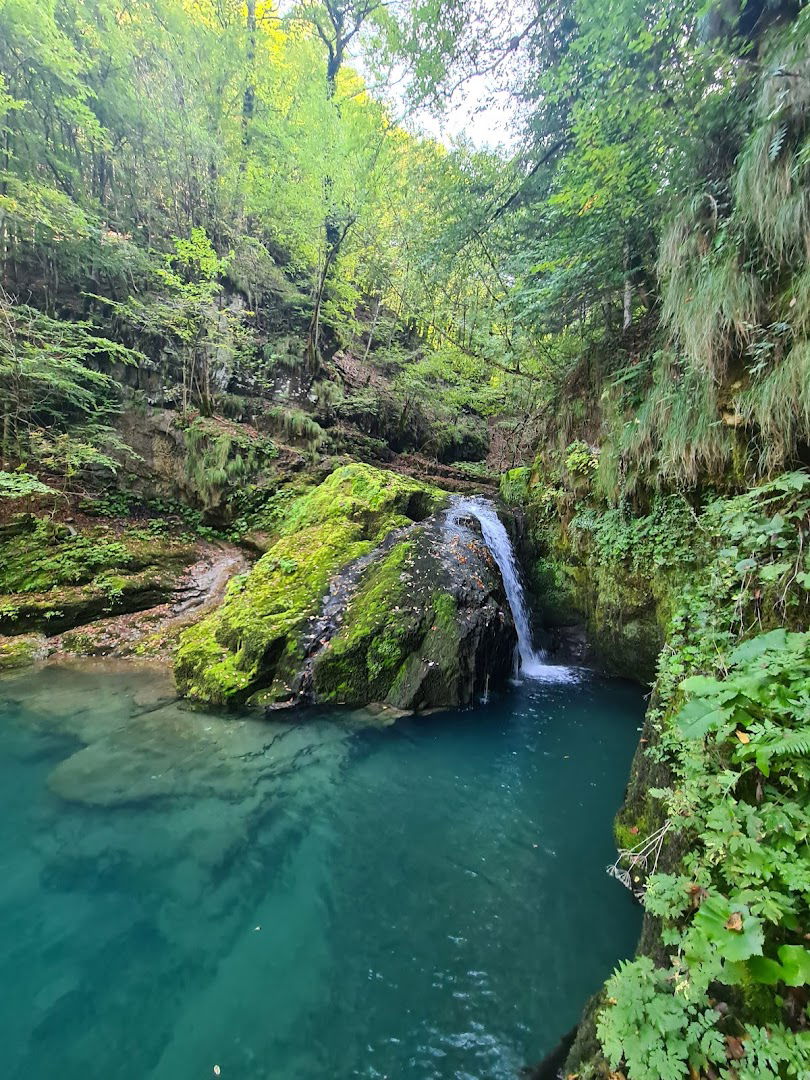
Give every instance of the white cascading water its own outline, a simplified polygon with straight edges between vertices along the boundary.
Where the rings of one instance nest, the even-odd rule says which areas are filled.
[[[570,668],[546,663],[544,653],[533,648],[528,611],[511,540],[492,503],[482,498],[459,498],[453,502],[452,516],[455,521],[464,516],[474,517],[479,522],[485,543],[498,566],[517,633],[518,674],[526,678],[548,681],[568,681],[575,675]]]

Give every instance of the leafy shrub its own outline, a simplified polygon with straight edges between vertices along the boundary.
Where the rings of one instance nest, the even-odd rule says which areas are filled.
[[[644,899],[647,912],[660,920],[668,961],[658,968],[645,956],[620,967],[607,985],[607,1002],[598,1019],[599,1037],[612,1067],[623,1066],[631,1080],[676,1079],[710,1070],[723,1080],[798,1077],[810,1075],[810,1037],[803,1019],[810,978],[810,953],[805,932],[810,922],[810,817],[810,633],[789,628],[806,626],[810,581],[807,549],[810,475],[796,471],[742,495],[710,502],[696,523],[711,551],[701,571],[688,580],[672,615],[650,715],[657,737],[647,755],[670,770],[671,785],[650,791],[681,855],[673,866],[650,877]],[[592,526],[604,553],[622,554],[624,541],[614,525]]]

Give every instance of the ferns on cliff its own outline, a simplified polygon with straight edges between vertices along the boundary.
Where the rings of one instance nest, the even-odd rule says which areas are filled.
[[[186,476],[207,508],[220,501],[225,490],[239,482],[255,476],[279,453],[271,442],[232,424],[207,418],[199,418],[184,430],[187,451],[185,468]]]
[[[709,249],[701,254],[701,244],[696,245],[689,254],[673,256],[672,252],[685,227],[683,219],[679,219],[664,240],[659,268],[664,280],[662,321],[672,332],[692,367],[704,370],[715,378],[723,377],[731,354],[748,345],[758,324],[763,303],[762,286],[757,276],[744,266],[734,240],[723,225],[719,228]],[[699,219],[694,223],[701,243],[709,243],[706,224]]]
[[[613,415],[600,456],[596,490],[613,502],[620,494],[632,495],[652,482],[660,486],[688,484],[695,485],[702,476],[720,478],[727,467],[733,450],[734,438],[732,430],[721,419],[717,385],[707,372],[697,369],[671,350],[661,350],[654,355],[652,371],[646,387],[634,388],[629,394],[639,403],[634,407],[622,398],[621,388],[613,384],[614,398],[608,414]]]
[[[314,451],[324,442],[325,436],[324,429],[308,414],[301,409],[281,406],[270,406],[265,411],[263,415],[271,430],[291,441],[302,441],[309,450]]]
[[[659,264],[663,285],[662,318],[682,352],[686,366],[681,385],[694,395],[678,409],[678,394],[667,395],[665,409],[656,384],[639,415],[642,430],[625,447],[644,467],[652,464],[654,444],[664,476],[672,475],[671,463],[683,479],[693,484],[702,468],[710,474],[727,459],[734,441],[724,422],[747,436],[747,462],[757,475],[772,473],[795,460],[800,442],[810,439],[810,275],[806,263],[810,248],[810,62],[805,54],[810,23],[806,10],[782,37],[764,65],[754,106],[754,126],[744,145],[730,181],[730,201],[721,202],[708,190],[688,202],[662,239]],[[688,417],[704,420],[692,432]],[[685,439],[683,451],[677,454],[677,443]],[[700,380],[702,371],[715,385]]]
[[[752,448],[757,457],[760,471],[771,472],[783,466],[796,455],[799,442],[810,442],[810,342],[804,339],[794,346],[783,360],[760,376],[753,378],[747,389],[740,394],[738,401],[739,412],[757,433],[752,441]]]
[[[754,236],[768,258],[780,264],[792,264],[810,254],[810,122],[810,59],[806,56],[810,18],[806,9],[786,34],[781,46],[768,59],[768,66],[761,81],[755,111],[758,123],[739,158],[733,189],[736,216]]]

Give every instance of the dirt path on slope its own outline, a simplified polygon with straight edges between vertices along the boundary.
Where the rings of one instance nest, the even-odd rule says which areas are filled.
[[[69,655],[111,656],[116,657],[137,656],[170,661],[179,634],[186,627],[196,622],[221,603],[228,583],[236,575],[244,572],[252,565],[243,551],[231,545],[202,542],[198,560],[186,567],[179,579],[171,599],[164,603],[141,611],[104,618],[63,633],[48,640],[48,652],[51,658]]]

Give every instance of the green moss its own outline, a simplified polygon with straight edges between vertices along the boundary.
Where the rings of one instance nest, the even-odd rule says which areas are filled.
[[[91,581],[96,574],[108,569],[128,567],[134,559],[126,545],[106,531],[94,530],[75,535],[68,527],[46,519],[32,519],[30,528],[7,539],[2,545],[2,560],[0,564],[0,593],[39,592],[59,585],[80,584]]]
[[[43,639],[37,636],[28,635],[9,638],[0,638],[0,672],[20,668],[34,663],[38,658],[42,650]]]
[[[418,640],[421,614],[414,618],[414,613],[406,604],[406,583],[401,580],[413,547],[409,541],[402,541],[377,565],[370,569],[367,579],[349,606],[343,627],[316,661],[313,673],[315,691],[320,700],[354,704],[382,699],[413,644]]]
[[[380,542],[391,529],[426,518],[446,496],[444,492],[395,473],[381,470],[365,464],[355,463],[338,468],[323,483],[295,501],[284,516],[279,528],[280,536],[289,535],[311,525],[347,519],[362,527],[364,539]]]
[[[14,632],[31,627],[52,632],[65,629],[103,614],[139,609],[167,598],[179,570],[196,556],[196,547],[162,538],[118,536],[107,528],[93,528],[79,532],[50,519],[30,516],[0,534],[0,631]]]
[[[52,635],[106,616],[143,610],[168,600],[175,586],[180,566],[169,564],[166,569],[151,567],[119,578],[113,577],[79,586],[56,586],[44,592],[0,596],[0,633],[15,633],[22,629],[36,629]]]
[[[639,845],[660,826],[660,810],[656,817],[650,816],[649,812],[651,808],[645,805],[632,807],[626,803],[615,819],[613,825],[614,836],[617,848],[623,850],[630,850]]]
[[[168,599],[180,570],[198,555],[195,545],[150,536],[117,534],[107,527],[96,527],[80,531],[49,519],[27,515],[0,531],[0,633],[15,633],[33,628],[52,635],[105,615],[139,610]]]
[[[456,600],[450,593],[436,592],[433,596],[433,622],[430,628],[426,643],[426,660],[439,663],[446,675],[451,676],[457,663],[460,633],[458,622]]]
[[[322,484],[295,500],[277,526],[277,540],[249,574],[231,583],[221,608],[182,635],[174,668],[180,690],[193,699],[221,704],[240,703],[262,690],[262,700],[288,697],[303,655],[299,640],[309,618],[319,611],[331,577],[342,567],[377,546],[391,530],[426,516],[443,500],[445,494],[410,479],[363,464],[353,464],[336,469]],[[335,670],[328,680],[329,700],[344,700],[362,684],[358,674],[352,671],[352,647],[345,647],[345,669]],[[376,644],[373,661],[382,671],[387,664],[385,641]]]
[[[501,496],[505,502],[512,505],[525,503],[528,499],[531,482],[531,469],[527,467],[518,467],[507,471],[501,477],[499,487]]]

